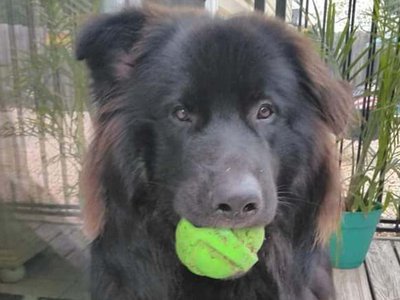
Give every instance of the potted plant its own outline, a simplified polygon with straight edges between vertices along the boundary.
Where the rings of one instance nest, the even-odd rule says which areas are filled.
[[[364,260],[367,253],[382,212],[389,206],[396,206],[400,197],[384,187],[384,182],[391,176],[399,176],[399,128],[398,109],[400,101],[400,53],[398,21],[387,7],[379,7],[379,1],[374,0],[374,12],[371,17],[374,25],[372,32],[372,42],[366,47],[357,53],[352,52],[357,41],[358,33],[357,29],[350,30],[348,21],[340,34],[335,34],[335,5],[330,2],[327,9],[325,26],[321,26],[320,18],[317,12],[317,24],[314,28],[314,35],[320,38],[323,57],[343,79],[349,80],[358,89],[363,88],[362,93],[355,96],[355,113],[358,107],[358,123],[353,126],[352,135],[340,141],[342,160],[342,170],[345,176],[344,184],[345,192],[343,196],[345,211],[342,216],[340,227],[332,237],[330,243],[331,260],[334,267],[343,268],[354,268],[360,266]],[[365,79],[360,82],[358,75],[367,69]],[[359,128],[358,137],[354,139],[354,126]]]

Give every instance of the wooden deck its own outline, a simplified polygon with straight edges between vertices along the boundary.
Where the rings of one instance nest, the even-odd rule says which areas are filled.
[[[335,285],[337,293],[337,300],[400,300],[400,240],[380,239],[375,239],[372,243],[368,254],[366,260],[362,266],[357,269],[347,270],[341,270],[335,269],[334,272]]]
[[[87,276],[89,258],[88,247],[88,241],[84,238],[79,225],[30,222],[30,226],[35,230],[37,235],[49,245],[47,249],[26,263],[27,275],[21,282],[10,284],[0,283],[0,300],[10,299],[33,300],[41,299],[84,300],[89,300]],[[337,293],[337,300],[400,300],[400,240],[376,239],[373,242],[365,262],[360,268],[351,270],[334,270],[334,276]],[[12,298],[15,294],[20,296]],[[3,298],[9,296],[11,298]]]
[[[20,282],[7,284],[0,282],[0,300],[89,300],[88,287],[88,277],[89,255],[88,246],[89,242],[85,238],[81,230],[81,226],[76,224],[30,221],[25,223],[37,233],[35,234],[48,245],[46,249],[25,263],[26,275]]]

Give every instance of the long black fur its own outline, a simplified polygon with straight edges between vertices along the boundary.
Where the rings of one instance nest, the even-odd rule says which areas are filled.
[[[334,298],[330,267],[324,245],[318,241],[318,222],[324,222],[322,207],[327,199],[335,173],[330,166],[331,156],[327,135],[342,130],[345,117],[345,91],[327,76],[320,79],[319,73],[325,74],[311,47],[304,46],[302,38],[277,21],[267,20],[260,16],[246,16],[223,20],[195,11],[168,12],[157,9],[135,9],[112,15],[101,16],[88,24],[81,32],[76,51],[78,59],[86,61],[92,74],[95,106],[95,137],[88,155],[84,185],[88,199],[86,210],[90,222],[95,223],[95,236],[92,245],[91,290],[92,300],[188,300],[192,299],[219,300],[239,299],[244,300],[322,300]],[[211,224],[214,220],[202,210],[211,186],[211,173],[216,173],[227,164],[235,170],[259,170],[256,176],[265,196],[265,216],[247,225],[262,224],[266,226],[265,241],[259,253],[259,261],[248,273],[238,279],[216,280],[191,274],[178,260],[174,246],[174,233],[177,222],[183,215],[199,225]],[[276,108],[274,120],[263,123],[249,119],[261,98],[272,99]],[[191,124],[182,123],[171,117],[171,110],[178,102],[183,103],[195,116]],[[272,206],[276,195],[277,207]]]

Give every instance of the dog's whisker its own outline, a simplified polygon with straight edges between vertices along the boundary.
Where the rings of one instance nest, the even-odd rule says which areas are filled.
[[[310,201],[305,200],[300,198],[282,197],[278,197],[279,204],[280,203],[288,203],[286,202],[292,203],[297,202],[307,204],[314,206],[319,206],[318,204]]]

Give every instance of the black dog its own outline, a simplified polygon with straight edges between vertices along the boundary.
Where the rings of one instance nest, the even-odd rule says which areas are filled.
[[[153,8],[132,10],[97,18],[83,29],[78,41],[76,58],[86,60],[92,75],[96,108],[95,135],[87,161],[83,183],[86,191],[86,226],[94,238],[92,245],[92,300],[121,300],[144,299],[157,300],[216,299],[305,300],[334,298],[330,267],[325,250],[325,243],[335,225],[340,212],[340,206],[334,146],[330,133],[341,133],[346,123],[351,95],[342,84],[330,78],[324,65],[305,38],[279,21],[269,20],[260,15],[236,17],[226,20],[211,17],[199,11],[165,11]],[[176,224],[183,216],[198,226],[235,228],[261,225],[266,227],[265,241],[259,253],[259,261],[248,273],[237,279],[215,280],[191,274],[179,261],[175,253],[174,238]]]

